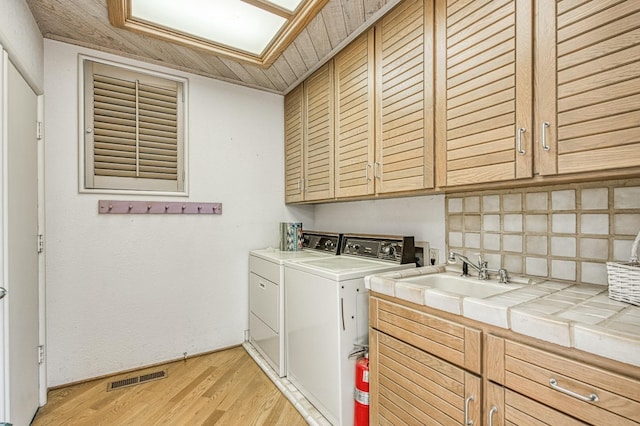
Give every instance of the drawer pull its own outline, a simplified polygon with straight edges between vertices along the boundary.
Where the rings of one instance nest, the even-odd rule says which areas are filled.
[[[265,289],[266,287],[265,283],[261,282],[258,283],[260,284],[258,284],[261,289]]]
[[[498,410],[499,409],[495,406],[493,406],[490,410],[488,416],[488,424],[489,426],[493,426],[493,416]]]
[[[578,399],[582,401],[589,402],[596,402],[600,400],[597,395],[593,393],[588,396],[584,396],[567,389],[563,388],[559,386],[557,381],[555,378],[551,378],[549,381],[550,386],[554,389],[558,391]]]
[[[547,143],[547,138],[546,140],[547,134],[547,128],[550,127],[550,123],[546,121],[542,123],[541,134],[541,141],[542,147],[545,151],[549,151],[550,147]]]
[[[516,145],[516,149],[519,155],[526,155],[526,151],[522,148],[522,134],[526,132],[526,128],[519,128],[517,131]]]
[[[474,399],[473,395],[472,395],[465,399],[464,415],[465,421],[465,425],[468,426],[473,426],[474,422],[472,422],[474,421],[469,419],[469,403],[474,400]]]

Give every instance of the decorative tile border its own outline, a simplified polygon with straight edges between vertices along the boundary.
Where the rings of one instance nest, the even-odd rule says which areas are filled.
[[[511,273],[543,277],[556,280],[607,285],[606,261],[628,261],[633,240],[640,230],[640,179],[592,183],[556,185],[543,187],[458,193],[447,194],[445,203],[447,222],[446,242],[449,249],[475,259],[475,253],[481,253],[491,268],[505,267]]]

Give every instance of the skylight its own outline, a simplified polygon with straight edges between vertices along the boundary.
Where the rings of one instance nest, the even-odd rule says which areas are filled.
[[[115,26],[128,29],[164,39],[168,41],[206,50],[265,66],[269,65],[303,29],[303,23],[308,22],[317,14],[328,0],[136,0],[108,0],[110,22]]]

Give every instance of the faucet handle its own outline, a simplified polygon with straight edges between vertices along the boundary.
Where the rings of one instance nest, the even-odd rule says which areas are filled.
[[[485,280],[489,278],[488,263],[488,262],[483,260],[482,255],[481,253],[474,253],[477,255],[478,261],[478,278],[481,280]]]
[[[507,270],[503,268],[500,268],[498,271],[499,279],[499,283],[508,283],[509,281],[509,275]]]

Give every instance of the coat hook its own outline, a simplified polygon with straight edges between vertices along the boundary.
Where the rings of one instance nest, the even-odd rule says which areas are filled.
[[[108,207],[108,209],[110,212],[113,208],[114,207],[110,204]]]
[[[165,211],[166,213],[169,209],[169,205],[165,205]]]
[[[147,210],[150,211],[152,206],[150,205],[152,204],[148,204],[147,206]]]
[[[198,213],[200,213],[202,208],[203,207],[199,206],[196,208],[198,209]]]
[[[133,205],[131,204],[129,204],[128,209],[130,212],[133,208]]]

